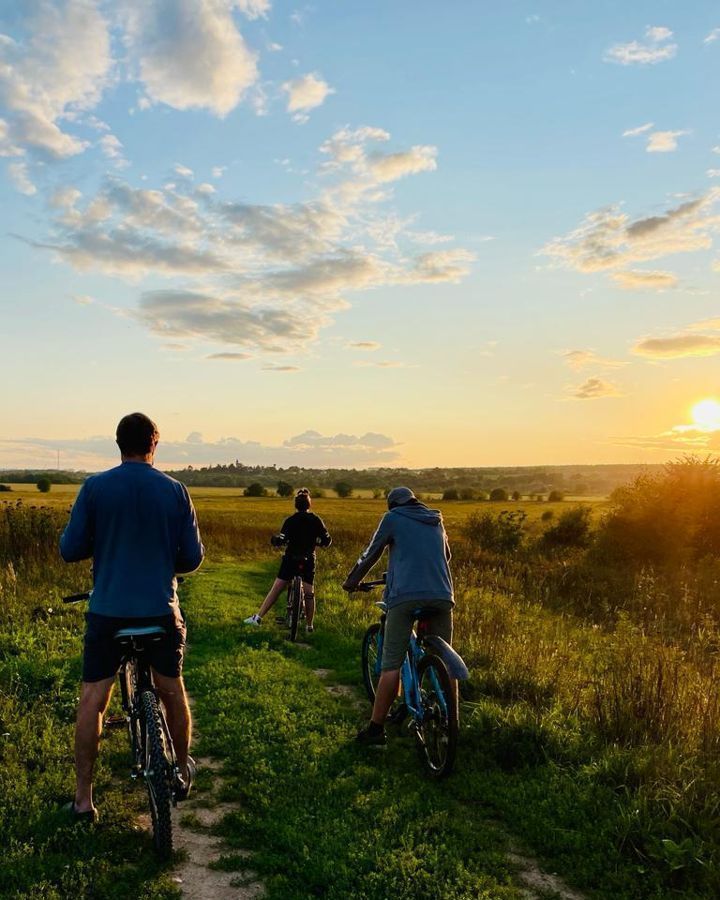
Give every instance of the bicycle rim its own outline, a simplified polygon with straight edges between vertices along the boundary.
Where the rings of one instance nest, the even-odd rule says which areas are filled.
[[[362,672],[365,689],[370,702],[373,703],[375,699],[379,677],[379,655],[381,651],[380,634],[380,623],[375,623],[367,629],[363,639],[362,650]]]
[[[171,812],[172,796],[171,778],[172,766],[168,756],[161,711],[156,696],[150,691],[145,691],[141,698],[145,752],[145,766],[144,771],[149,801],[153,830],[153,840],[157,852],[163,859],[171,855],[173,847]]]
[[[422,720],[417,727],[418,745],[427,774],[432,778],[440,778],[449,774],[453,768],[456,752],[458,736],[457,684],[450,677],[444,662],[438,657],[428,654],[420,662],[418,668],[418,681],[423,710]]]

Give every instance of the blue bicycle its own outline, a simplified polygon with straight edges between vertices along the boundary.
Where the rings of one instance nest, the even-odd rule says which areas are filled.
[[[427,624],[435,611],[419,608],[415,611],[418,622],[417,630],[413,631],[401,671],[401,704],[390,718],[397,722],[410,715],[409,727],[413,734],[428,777],[438,779],[447,776],[453,769],[458,742],[459,718],[457,681],[468,679],[468,670],[460,655],[441,637],[427,633]],[[364,684],[370,703],[374,701],[381,670],[382,649],[387,606],[382,600],[375,603],[382,612],[380,620],[369,627],[364,636],[362,646],[362,671]],[[357,589],[366,592],[386,584],[384,577],[379,581],[361,583]]]

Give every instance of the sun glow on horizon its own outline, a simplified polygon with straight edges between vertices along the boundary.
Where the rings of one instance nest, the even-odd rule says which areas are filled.
[[[692,421],[699,429],[707,431],[715,431],[720,430],[720,402],[713,398],[707,398],[695,404],[691,410]]]

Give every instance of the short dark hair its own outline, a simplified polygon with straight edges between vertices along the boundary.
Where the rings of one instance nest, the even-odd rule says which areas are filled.
[[[295,498],[295,508],[299,511],[307,511],[311,506],[311,498],[309,490],[306,488],[302,488],[297,491]]]
[[[159,438],[159,432],[157,426],[149,417],[142,413],[136,412],[123,417],[118,424],[116,431],[116,441],[121,452],[125,456],[143,456],[149,453]]]

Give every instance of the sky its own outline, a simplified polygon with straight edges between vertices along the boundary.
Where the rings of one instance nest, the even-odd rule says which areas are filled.
[[[160,426],[159,465],[223,463],[332,466],[457,466],[662,462],[684,453],[720,453],[720,118],[712,98],[720,72],[720,9],[715,2],[615,2],[373,0],[307,3],[235,0],[0,0],[0,379],[0,467],[101,468],[115,460],[114,429],[121,415],[140,409]]]

